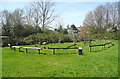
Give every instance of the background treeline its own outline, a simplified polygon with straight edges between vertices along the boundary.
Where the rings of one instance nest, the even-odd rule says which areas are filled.
[[[91,11],[87,14],[85,19],[83,23],[84,25],[84,26],[88,27],[90,32],[91,32],[91,36],[93,36],[93,38],[102,39],[104,38],[109,39],[119,39],[120,37],[119,33],[120,35],[119,19],[120,21],[119,17],[120,13],[119,14],[120,8],[120,2],[117,3],[106,3],[108,4],[98,6],[97,8],[92,11]]]
[[[0,28],[3,30],[0,32],[2,36],[7,36],[7,39],[4,39],[2,40],[3,46],[7,46],[8,43],[10,43],[14,45],[34,44],[41,44],[44,42],[52,43],[61,42],[69,42],[75,40],[71,34],[70,35],[68,31],[69,29],[73,29],[72,26],[74,25],[68,26],[65,27],[67,28],[63,28],[64,26],[64,24],[59,23],[55,26],[51,26],[52,22],[55,21],[56,18],[60,18],[55,14],[55,8],[54,10],[55,4],[52,2],[44,2],[40,1],[42,2],[31,2],[29,6],[24,8],[25,9],[16,9],[13,11],[3,10],[5,11],[0,11]],[[98,6],[95,10],[91,11],[87,14],[85,19],[83,22],[83,27],[88,28],[83,30],[81,29],[79,29],[81,34],[77,34],[76,36],[76,40],[81,40],[100,39],[104,39],[106,36],[106,39],[118,39],[120,38],[119,34],[120,30],[118,23],[119,18],[118,8],[119,10],[118,3],[107,3],[106,5],[102,5]],[[54,29],[50,30],[51,27]],[[74,28],[76,28],[75,25]]]

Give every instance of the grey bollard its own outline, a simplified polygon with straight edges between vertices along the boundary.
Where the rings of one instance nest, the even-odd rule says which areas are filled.
[[[78,54],[81,55],[82,55],[82,47],[78,47]]]

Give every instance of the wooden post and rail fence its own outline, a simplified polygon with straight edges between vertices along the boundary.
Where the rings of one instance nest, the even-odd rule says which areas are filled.
[[[18,51],[19,53],[21,48],[26,50],[26,53],[28,53],[28,49],[37,49],[38,50],[38,54],[40,54],[40,50],[43,48],[31,47],[24,47],[16,46],[12,46],[15,52],[17,47],[18,49]]]
[[[82,55],[82,47],[76,47],[74,46],[78,44],[74,44],[66,47],[49,47],[46,49],[53,49],[53,54],[55,54],[55,49],[78,49],[78,55]],[[37,49],[38,50],[38,54],[40,54],[40,50],[45,49],[47,48],[43,48],[31,47],[26,47],[14,46],[10,46],[11,50],[13,48],[15,52],[17,47],[18,48],[18,52],[20,52],[20,49],[25,49],[26,51],[26,53],[28,53],[28,49]],[[72,47],[73,46],[75,47]]]
[[[115,45],[111,43],[113,42],[109,42],[107,43],[96,45],[92,45],[88,46],[90,47],[90,53],[91,51],[91,47],[102,46],[102,50],[104,46],[105,49],[105,46],[111,44],[113,46]]]

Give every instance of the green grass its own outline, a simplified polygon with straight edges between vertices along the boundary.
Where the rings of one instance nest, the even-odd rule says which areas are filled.
[[[2,50],[2,76],[5,77],[117,77],[118,75],[118,41],[113,40],[115,41],[112,42],[116,45],[114,46],[109,48],[108,46],[103,50],[101,50],[101,47],[94,47],[92,48],[92,52],[89,52],[89,46],[86,44],[85,46],[83,42],[77,43],[78,48],[79,47],[83,47],[83,55],[81,55],[79,56],[76,49],[75,49],[61,50],[63,49],[56,50],[56,54],[53,55],[51,49],[45,49],[41,50],[41,53],[43,54],[38,55],[37,52],[37,50],[28,50],[29,53],[25,53],[25,49],[22,49],[22,52],[14,51],[9,49],[9,47],[3,47]],[[65,43],[61,44],[57,43],[55,44],[41,45],[38,47],[44,47],[42,46],[51,47],[64,47],[74,44],[72,43]],[[105,43],[104,42],[104,41],[94,41],[93,44]],[[34,45],[29,45],[25,47],[32,47],[36,45]]]

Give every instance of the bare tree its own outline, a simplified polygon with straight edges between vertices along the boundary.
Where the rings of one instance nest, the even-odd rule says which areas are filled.
[[[24,15],[23,17],[24,13],[23,9],[15,9],[13,13],[12,11],[13,22],[14,20],[14,25],[19,24],[24,24],[24,19],[23,21],[24,17]]]
[[[62,19],[60,22],[59,20],[56,24],[57,28],[56,31],[58,31],[60,33],[64,33],[64,28],[63,28],[65,25]]]
[[[88,13],[84,21],[84,26],[90,26],[96,28],[97,28],[98,33],[102,33],[102,30],[111,26],[113,27],[119,24],[117,24],[118,20],[118,9],[117,11],[118,8],[117,3],[110,3],[112,4],[108,3],[105,5],[101,5],[99,6],[94,10]]]
[[[86,26],[95,26],[96,25],[94,20],[94,16],[93,11],[90,11],[86,16],[86,17],[83,23],[85,27]]]
[[[35,25],[38,26],[40,25],[42,28],[42,30],[45,30],[48,25],[53,22],[56,16],[54,16],[54,3],[52,2],[48,2],[44,0],[40,0],[39,2],[33,2],[31,3],[34,14]]]
[[[15,34],[12,34],[16,37],[23,36],[25,31],[24,28],[24,22],[25,24],[24,19],[24,13],[23,9],[17,9],[12,12],[12,16],[13,24],[12,22],[13,26],[13,33]]]
[[[94,16],[96,24],[96,25],[98,32],[98,33],[102,33],[102,31],[104,27],[104,22],[105,10],[103,5],[101,5],[97,7],[94,11]]]
[[[1,12],[0,19],[1,20],[0,23],[2,29],[3,35],[7,35],[10,36],[11,34],[12,29],[11,22],[11,13],[6,10],[5,10]]]
[[[24,15],[25,22],[26,24],[33,25],[33,19],[34,15],[33,17],[33,12],[32,8],[27,7],[26,6],[24,10],[25,12],[25,17]]]
[[[84,26],[88,26],[90,27],[93,34],[97,34],[97,37],[101,37],[102,38],[108,36],[114,38],[118,37],[117,33],[118,29],[118,24],[119,26],[118,21],[118,13],[119,15],[118,11],[119,13],[118,8],[118,3],[106,3],[108,4],[98,6],[96,9],[87,14],[87,15],[84,21]],[[107,33],[109,32],[110,35],[109,36]],[[103,35],[103,33],[106,34],[107,35]],[[111,35],[111,33],[113,34],[115,35]]]

